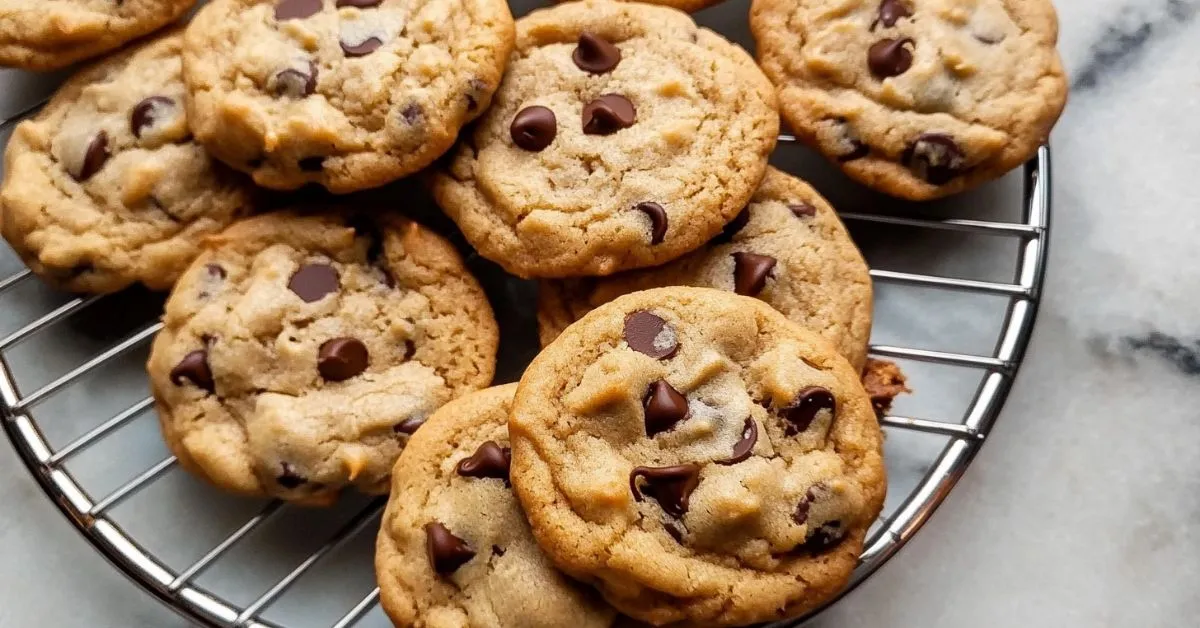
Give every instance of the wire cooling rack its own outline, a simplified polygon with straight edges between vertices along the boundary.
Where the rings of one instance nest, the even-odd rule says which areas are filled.
[[[143,367],[163,298],[135,290],[116,295],[78,298],[48,290],[0,245],[0,423],[35,480],[86,540],[122,573],[193,623],[221,628],[385,626],[371,569],[371,552],[383,500],[350,496],[333,509],[313,511],[275,501],[255,501],[223,495],[185,475],[161,443]],[[873,527],[849,591],[893,556],[939,506],[984,442],[1006,398],[1029,341],[1043,282],[1050,217],[1050,151],[1044,146],[1024,168],[982,192],[943,203],[904,206],[859,192],[838,192],[849,187],[818,160],[801,163],[789,158],[795,139],[782,135],[777,165],[811,179],[840,207],[863,210],[841,213],[871,264],[877,299],[872,355],[899,361],[917,392],[898,401],[896,414],[884,418],[890,493],[883,514]],[[499,371],[501,379],[514,380],[535,350],[531,284],[511,279],[482,259],[467,259],[488,290],[504,332]],[[0,92],[0,142],[27,111]],[[20,86],[23,76],[10,74],[0,82]]]

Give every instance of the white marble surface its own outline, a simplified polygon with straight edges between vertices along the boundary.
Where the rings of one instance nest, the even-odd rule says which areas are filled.
[[[1127,627],[1194,626],[1200,613],[1200,265],[1194,263],[1195,243],[1200,240],[1200,0],[1059,0],[1062,51],[1076,89],[1052,140],[1055,153],[1054,224],[1046,293],[1031,348],[1010,399],[988,444],[939,511],[915,539],[871,579],[813,624],[822,627]],[[0,626],[182,627],[187,624],[123,579],[86,546],[40,491],[4,445],[0,445]],[[134,442],[125,455],[137,458],[143,445]]]

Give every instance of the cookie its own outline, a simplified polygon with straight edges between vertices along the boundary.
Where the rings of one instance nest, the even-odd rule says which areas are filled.
[[[202,237],[217,232],[248,211],[253,203],[247,180],[217,164],[190,138],[180,66],[181,35],[175,32],[133,47],[83,70],[64,83],[38,115],[17,125],[6,148],[3,182],[0,186],[0,231],[20,257],[37,274],[58,287],[77,292],[106,293],[140,282],[153,289],[168,289],[199,253]]]
[[[759,0],[753,0],[750,19],[762,68],[777,86],[783,117],[799,139],[820,151],[852,178],[885,193],[912,200],[931,199],[961,192],[998,177],[1029,160],[1046,140],[1065,103],[1068,86],[1056,47],[1057,17],[1050,0]]]
[[[252,174],[257,184],[274,189],[293,189],[315,182],[339,194],[379,186],[422,169],[451,147],[461,127],[487,108],[513,44],[513,20],[505,0],[214,0],[199,12],[187,30],[184,53],[185,75],[196,136],[214,155],[236,168]]]
[[[148,370],[164,436],[183,467],[230,491],[316,504],[331,502],[342,487],[353,486],[369,494],[386,492],[391,467],[411,435],[441,404],[491,383],[499,334],[487,298],[450,244],[414,222],[389,213],[303,215],[285,212],[248,219],[205,241],[205,250],[179,281],[166,305],[163,328],[153,343]]]
[[[434,177],[434,196],[480,253],[522,278],[597,275],[664,263],[700,246],[737,215],[760,182],[777,138],[778,116],[770,84],[743,51],[677,10],[641,4],[591,0],[537,10],[518,21],[516,49],[493,105]]]
[[[103,54],[170,24],[189,10],[197,0],[0,0],[0,65],[32,70],[51,70],[63,68],[76,62]]]
[[[559,573],[537,545],[509,483],[508,415],[517,385],[509,384],[467,395],[440,408],[411,439],[393,470],[392,497],[385,512],[377,542],[376,567],[382,606],[397,626],[486,626],[494,628],[609,628],[616,613],[595,592]]]
[[[649,0],[642,3],[647,4],[663,6],[689,12],[695,12],[717,4],[725,0]],[[569,0],[554,0],[557,2],[564,2]]]
[[[831,206],[809,185],[772,167],[746,207],[726,229],[703,248],[662,267],[640,270],[600,279],[583,279],[541,282],[537,315],[542,342],[547,345],[568,326],[592,309],[623,294],[655,287],[678,285],[717,288],[760,299],[786,315],[789,319],[824,336],[860,371],[865,364],[871,327],[872,285],[866,263]]]
[[[857,371],[821,337],[796,325],[760,300],[706,288],[672,287],[624,295],[590,312],[541,352],[522,378],[510,417],[511,479],[540,545],[561,569],[597,586],[612,606],[651,624],[741,625],[799,615],[831,599],[845,586],[860,554],[867,528],[880,513],[886,485],[880,431]]]

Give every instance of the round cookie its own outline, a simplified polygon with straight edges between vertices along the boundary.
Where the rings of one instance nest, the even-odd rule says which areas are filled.
[[[648,288],[681,285],[722,289],[761,299],[797,323],[824,336],[860,371],[866,362],[872,311],[872,286],[867,265],[833,209],[816,191],[805,183],[771,167],[746,209],[718,237],[701,249],[664,266],[625,273],[608,278],[545,281],[540,284],[538,307],[539,329],[543,345],[548,344],[568,326],[590,310],[621,295]]]
[[[200,145],[191,140],[185,108],[180,65],[181,34],[175,32],[133,47],[87,68],[65,82],[38,115],[17,125],[7,146],[3,182],[0,186],[0,230],[20,257],[37,274],[58,287],[77,292],[110,293],[139,282],[153,289],[168,289],[199,252],[201,238],[218,231],[249,210],[252,203],[249,182],[213,161]]]
[[[379,186],[422,169],[451,147],[461,127],[487,108],[513,44],[513,20],[505,0],[214,0],[197,14],[187,31],[184,55],[185,76],[196,136],[216,157],[252,175],[259,185],[275,189],[293,189],[316,182],[337,194]]]
[[[32,70],[48,70],[59,69],[81,60],[101,55],[174,22],[195,4],[197,0],[0,0],[0,65]]]
[[[165,439],[184,467],[228,491],[316,504],[332,502],[341,488],[352,485],[367,493],[386,493],[391,468],[408,438],[432,412],[451,399],[491,383],[499,334],[486,296],[450,244],[414,222],[390,213],[301,215],[285,212],[248,219],[205,241],[205,251],[179,280],[166,306],[162,330],[155,339],[147,366]]]
[[[493,105],[433,178],[435,197],[475,248],[510,272],[523,277],[557,277],[599,275],[664,263],[702,245],[742,209],[765,173],[766,160],[777,140],[778,116],[771,86],[746,53],[677,10],[635,3],[588,0],[537,10],[517,22],[517,46]]]
[[[501,628],[606,628],[612,625],[615,613],[595,592],[558,572],[538,547],[508,479],[509,454],[507,422],[516,383],[473,393],[442,406],[411,439],[393,470],[392,497],[385,512],[377,542],[376,569],[382,606],[397,626],[463,626]]]
[[[688,12],[695,12],[720,3],[725,0],[641,0],[644,4],[648,4],[668,7]],[[557,2],[565,2],[571,0],[554,0]]]
[[[595,585],[618,610],[653,624],[741,625],[799,615],[828,601],[844,587],[858,559],[868,527],[880,512],[886,488],[879,427],[856,370],[822,338],[799,327],[759,300],[705,288],[671,287],[632,293],[595,309],[565,331],[536,358],[521,381],[510,418],[511,478],[540,545],[561,569]]]
[[[798,138],[838,164],[847,175],[882,192],[913,200],[931,199],[961,192],[998,177],[1027,161],[1046,140],[1065,103],[1068,86],[1056,47],[1057,17],[1050,0],[854,0],[846,3],[827,0],[753,0],[750,22],[762,68],[777,86],[783,116]]]

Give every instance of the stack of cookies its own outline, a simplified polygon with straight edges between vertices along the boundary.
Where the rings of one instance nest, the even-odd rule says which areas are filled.
[[[868,359],[873,289],[866,264],[834,210],[809,184],[767,166],[784,118],[796,136],[868,186],[905,199],[930,199],[970,189],[1021,164],[1044,142],[1066,99],[1053,8],[1045,1],[755,0],[750,15],[761,62],[684,14],[712,3],[701,0],[649,4],[588,0],[538,10],[515,22],[503,0],[211,0],[188,25],[122,46],[179,18],[194,2],[159,0],[0,1],[0,64],[46,70],[121,48],[73,75],[38,115],[16,127],[7,149],[0,198],[0,231],[33,272],[61,289],[98,295],[136,285],[171,291],[147,367],[164,437],[184,468],[228,491],[310,505],[330,504],[346,489],[391,495],[378,540],[376,567],[384,609],[399,626],[738,626],[802,615],[833,599],[846,585],[887,488],[877,418],[907,386],[896,365]],[[461,249],[400,212],[408,201],[387,184],[418,173],[474,251],[517,277],[539,281],[537,318],[543,350],[515,384],[491,388],[501,328]]]

